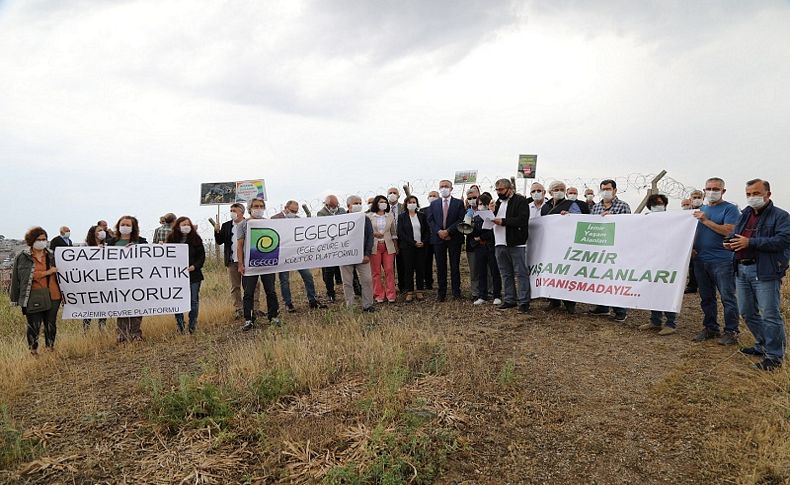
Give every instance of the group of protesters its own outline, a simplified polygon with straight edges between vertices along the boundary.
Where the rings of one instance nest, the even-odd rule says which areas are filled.
[[[601,180],[598,193],[587,187],[581,199],[578,189],[556,180],[546,188],[541,183],[533,183],[528,194],[518,194],[511,178],[496,181],[494,195],[473,185],[459,198],[453,196],[453,182],[443,179],[421,207],[419,197],[408,193],[404,199],[396,186],[363,202],[359,195],[346,196],[344,207],[336,195],[327,196],[317,217],[365,212],[364,255],[361,263],[320,269],[327,296],[319,298],[311,270],[299,270],[310,308],[321,309],[337,301],[336,286],[342,285],[346,306],[354,307],[359,299],[363,312],[374,312],[377,305],[397,302],[399,292],[406,303],[423,301],[436,282],[436,301],[462,300],[460,261],[464,251],[468,262],[472,305],[493,304],[498,311],[529,312],[531,303],[527,256],[530,218],[582,214],[609,216],[632,213],[628,204],[617,196],[617,183],[611,179]],[[698,220],[686,293],[699,292],[703,316],[702,331],[692,339],[698,342],[715,339],[722,345],[737,345],[740,316],[755,339],[755,345],[739,349],[742,353],[761,358],[754,367],[769,371],[782,365],[786,342],[779,290],[790,259],[790,215],[772,203],[770,183],[759,178],[747,181],[745,191],[747,206],[741,212],[735,204],[725,201],[725,182],[716,176],[706,180],[704,190],[695,191],[680,203]],[[287,313],[297,311],[291,293],[289,272],[261,275],[246,275],[244,267],[248,221],[265,218],[266,201],[256,197],[245,204],[231,204],[229,221],[214,226],[215,244],[222,245],[236,318],[244,321],[242,331],[255,329],[257,317],[265,316],[272,325],[280,325],[280,304],[276,289],[277,279]],[[40,330],[43,325],[47,349],[54,348],[57,312],[61,299],[52,249],[73,244],[68,226],[49,242],[47,233],[41,226],[30,229],[24,237],[28,248],[16,257],[12,277],[11,302],[20,306],[27,319],[27,337],[30,351],[36,355]],[[203,242],[190,218],[167,214],[161,218],[152,242],[188,244],[191,305],[186,328],[191,334],[197,327],[200,289],[205,253]],[[136,217],[124,215],[112,229],[102,220],[90,228],[84,243],[92,246],[145,244]],[[649,320],[638,328],[664,336],[675,333],[677,316],[674,312],[651,311]],[[141,317],[117,318],[118,341],[142,340]],[[628,318],[627,309],[597,305],[587,313],[623,322]],[[650,213],[666,211],[670,200],[663,194],[651,194],[645,203]],[[290,199],[273,218],[298,218],[299,202]],[[576,302],[549,300],[548,309],[576,313]],[[723,334],[718,321],[717,292],[724,308]],[[266,313],[259,310],[259,279],[266,298]],[[184,314],[175,315],[178,332],[185,332]],[[83,320],[87,332],[92,320]]]

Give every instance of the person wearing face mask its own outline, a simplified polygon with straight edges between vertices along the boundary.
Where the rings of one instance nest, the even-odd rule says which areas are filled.
[[[309,307],[313,309],[320,308],[327,308],[327,306],[317,300],[314,280],[310,269],[302,269],[297,271],[302,279],[308,299]],[[287,312],[296,312],[290,289],[290,272],[285,271],[278,273],[281,292]],[[298,218],[299,204],[294,200],[289,200],[284,206],[283,210],[271,217],[273,219]]]
[[[61,301],[61,295],[57,280],[54,253],[48,250],[46,231],[40,227],[34,227],[27,231],[24,240],[28,247],[18,254],[13,264],[10,296],[11,305],[20,307],[27,321],[27,340],[30,353],[37,356],[39,336],[43,323],[45,338],[45,345],[48,351],[53,351],[57,331],[56,322],[58,309]]]
[[[397,240],[397,227],[399,220],[399,215],[405,210],[405,206],[399,202],[400,193],[398,187],[390,187],[387,192],[387,198],[390,208],[390,213],[393,215],[395,226],[396,235],[395,240]],[[405,271],[401,254],[399,250],[395,257],[395,265],[397,276],[397,284],[398,290],[402,292],[405,281],[404,277]]]
[[[238,269],[238,263],[236,229],[239,224],[244,221],[245,209],[244,205],[239,203],[235,203],[230,206],[230,219],[220,225],[216,223],[214,236],[216,245],[223,245],[223,257],[224,263],[227,269],[230,286],[230,291],[235,313],[234,315],[235,319],[243,319],[242,285],[242,275]],[[260,314],[259,307],[260,292],[257,288],[254,293],[254,312],[258,315]]]
[[[199,296],[201,284],[204,278],[202,270],[206,257],[203,241],[192,222],[188,217],[183,216],[176,219],[172,225],[172,230],[165,242],[173,244],[188,244],[188,269],[190,280],[190,296],[191,308],[188,314],[188,330],[191,335],[196,331],[199,309]],[[175,314],[178,332],[184,334],[184,314]]]
[[[493,232],[496,258],[501,277],[504,294],[504,302],[497,308],[501,310],[517,307],[520,313],[528,313],[530,305],[530,287],[526,259],[526,245],[528,238],[529,221],[531,208],[528,199],[516,193],[510,179],[503,178],[498,180],[495,185],[498,198],[495,208],[495,215]],[[518,281],[518,293],[515,287]]]
[[[433,269],[434,253],[430,236],[425,242],[425,254],[423,274],[424,276],[424,288],[429,291],[433,290],[434,280],[434,273]],[[439,193],[436,191],[429,191],[427,199],[428,203],[425,207],[421,207],[419,211],[424,214],[427,222],[429,207],[434,201],[439,199]]]
[[[465,250],[470,277],[470,287],[472,295],[472,302],[476,301],[480,298],[479,291],[479,277],[475,260],[475,252],[478,241],[471,234],[465,235]],[[478,186],[474,185],[467,190],[465,205],[467,212],[470,208],[474,214],[478,209],[478,202],[480,194]]]
[[[367,204],[365,212],[370,213],[373,207],[372,204],[374,197],[372,196],[367,198]]]
[[[589,210],[586,204],[580,202],[575,199],[571,200],[566,196],[566,187],[564,182],[558,181],[550,183],[549,190],[550,197],[541,207],[541,216],[561,214],[562,215],[571,214],[588,214]],[[574,187],[575,194],[577,197],[578,193]]]
[[[781,305],[781,284],[788,267],[790,256],[790,213],[773,205],[769,181],[754,179],[746,182],[747,207],[742,211],[733,231],[725,240],[724,247],[734,253],[734,262],[739,311],[755,340],[755,346],[740,349],[741,353],[763,359],[754,366],[761,370],[772,370],[781,367],[786,348],[786,334]]]
[[[53,238],[50,243],[50,248],[53,252],[57,247],[67,247],[74,246],[70,238],[71,233],[68,226],[62,226],[59,230],[59,235]]]
[[[440,198],[432,202],[429,207],[427,220],[431,230],[431,242],[433,247],[437,270],[437,281],[438,285],[437,298],[439,302],[445,301],[447,294],[447,284],[448,258],[450,267],[452,292],[455,299],[461,299],[460,259],[463,236],[456,227],[463,219],[465,215],[464,203],[459,199],[452,197],[452,183],[448,180],[441,180],[439,184],[439,192]]]
[[[111,242],[113,246],[125,246],[137,244],[148,244],[147,240],[139,235],[139,224],[137,218],[129,215],[125,215],[118,219],[114,230],[119,237]],[[123,343],[129,341],[143,341],[143,336],[141,326],[143,317],[120,317],[116,319],[117,333],[117,339],[118,343]]]
[[[691,200],[690,198],[686,198],[681,200],[681,209],[684,210],[691,210],[693,209]]]
[[[591,188],[586,188],[584,192],[584,201],[587,205],[589,210],[591,211],[593,206],[596,204],[594,198],[595,198],[595,194],[593,189]]]
[[[703,315],[703,330],[692,339],[697,342],[718,338],[719,345],[736,345],[739,331],[739,319],[735,285],[735,274],[733,266],[733,254],[723,246],[724,238],[732,232],[740,216],[736,205],[723,200],[723,196],[726,192],[725,183],[721,178],[713,177],[706,180],[705,187],[706,204],[692,214],[698,221],[694,244],[695,255],[694,266]],[[724,335],[720,334],[716,294],[718,290],[724,310]]]
[[[663,336],[674,334],[676,331],[676,324],[677,312],[651,310],[650,318],[649,322],[637,327],[641,330],[647,331],[650,330],[658,330],[658,335]],[[651,211],[646,214],[652,214],[665,212],[668,205],[668,198],[662,194],[651,194],[646,201],[646,207]]]
[[[631,210],[629,205],[617,197],[617,186],[615,181],[611,179],[605,179],[600,184],[600,194],[601,200],[593,206],[590,213],[594,215],[601,215],[603,216],[625,214],[631,214]],[[627,309],[618,307],[611,307],[614,313],[614,320],[618,322],[624,322],[627,318]],[[594,315],[605,316],[610,314],[610,307],[602,305],[598,305],[593,309],[589,310],[589,314]]]
[[[172,213],[168,213],[160,217],[160,227],[156,228],[154,232],[153,239],[153,244],[164,244],[167,240],[169,236],[173,229],[173,225],[176,219],[176,215]]]
[[[244,324],[241,328],[242,332],[255,329],[257,313],[253,311],[254,299],[254,294],[257,290],[258,280],[262,281],[267,305],[267,318],[272,325],[281,326],[279,315],[279,303],[276,292],[276,277],[274,273],[249,276],[245,275],[244,263],[247,249],[245,242],[248,224],[248,220],[244,220],[236,226],[238,270],[242,276]],[[260,220],[265,218],[265,201],[259,198],[255,198],[248,201],[247,206],[251,219]]]
[[[105,242],[107,239],[107,231],[100,226],[96,225],[91,227],[87,233],[85,241],[87,246],[92,247],[101,247],[105,246]],[[84,333],[88,333],[93,319],[83,319],[83,329]],[[106,326],[107,318],[102,318],[98,320],[99,329],[103,331]]]
[[[339,267],[321,267],[322,278],[326,288],[328,302],[335,303],[336,297],[335,285],[342,285],[342,280]],[[317,217],[322,217],[345,214],[346,210],[339,206],[339,202],[337,196],[333,195],[329,195],[325,198],[324,207],[317,212]]]
[[[245,242],[247,235],[247,221],[254,219],[259,220],[265,218],[266,210],[266,201],[257,197],[247,201],[247,211],[250,215],[250,219],[243,220],[236,227],[236,251],[239,271],[242,275],[241,284],[244,294],[242,301],[244,312],[244,323],[241,327],[242,332],[246,332],[255,328],[255,320],[258,315],[254,310],[254,296],[258,289],[258,279],[263,285],[263,291],[266,296],[266,317],[271,325],[280,326],[281,322],[279,317],[281,303],[277,300],[276,277],[274,273],[250,276],[245,275],[244,260],[247,249]]]
[[[340,268],[342,279],[346,306],[350,308],[354,306],[356,298],[354,287],[357,280],[360,287],[360,298],[363,312],[374,312],[373,281],[370,261],[374,250],[374,230],[370,217],[364,217],[365,224],[363,248],[363,258],[361,263],[342,266]],[[353,213],[363,212],[362,198],[356,195],[351,195],[346,200],[348,212]]]
[[[97,221],[96,225],[102,228],[106,233],[106,241],[110,242],[110,240],[114,239],[115,235],[112,230],[113,229],[110,229],[108,224],[106,220],[100,220],[98,221]]]
[[[394,267],[395,255],[398,250],[395,226],[394,216],[390,211],[390,206],[385,196],[379,195],[374,197],[373,204],[374,210],[367,215],[372,224],[375,243],[370,260],[372,274],[374,295],[376,302],[383,303],[385,299],[391,303],[395,303],[396,297]],[[382,284],[382,268],[384,281]]]
[[[691,205],[692,209],[698,209],[702,207],[704,202],[705,195],[703,191],[699,190],[695,190],[691,192],[690,197]]]
[[[405,203],[407,210],[399,215],[398,230],[398,245],[403,258],[404,274],[404,285],[401,290],[405,292],[405,301],[410,303],[415,296],[418,301],[423,300],[424,280],[423,272],[425,267],[424,261],[425,255],[425,243],[430,237],[430,231],[426,216],[419,210],[419,204],[416,196],[412,195],[406,198]],[[415,275],[416,277],[416,294],[415,291]]]
[[[542,216],[542,208],[545,202],[545,187],[541,184],[536,182],[531,185],[530,192],[530,197],[528,198],[529,204],[529,211],[530,219]]]
[[[480,215],[475,215],[473,222],[473,231],[471,235],[475,241],[475,262],[479,279],[479,296],[472,304],[481,305],[493,298],[493,305],[502,305],[501,294],[501,278],[497,264],[494,247],[494,235],[492,229],[482,229],[484,221]],[[484,192],[479,196],[478,205],[481,209],[488,209],[495,210],[495,205],[492,206],[492,197],[490,193]],[[492,291],[489,295],[489,287]]]

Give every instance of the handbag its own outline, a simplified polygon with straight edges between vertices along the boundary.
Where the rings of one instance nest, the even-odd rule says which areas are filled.
[[[49,311],[52,306],[52,302],[49,289],[50,279],[50,275],[47,276],[47,287],[43,288],[31,289],[26,309],[26,313],[37,313]],[[49,269],[49,259],[47,255],[46,260],[46,268]]]

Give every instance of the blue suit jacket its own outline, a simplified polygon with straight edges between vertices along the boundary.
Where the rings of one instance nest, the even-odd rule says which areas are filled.
[[[464,236],[458,232],[457,227],[458,223],[462,222],[466,211],[461,200],[456,198],[451,197],[449,203],[447,219],[447,227],[443,227],[443,200],[440,198],[432,202],[428,208],[427,212],[429,225],[431,230],[431,244],[439,244],[444,243],[461,245]],[[451,239],[449,241],[445,241],[439,238],[438,233],[440,229],[445,229],[449,231]]]

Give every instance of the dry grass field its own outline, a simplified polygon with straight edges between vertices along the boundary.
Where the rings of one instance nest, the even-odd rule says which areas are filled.
[[[535,301],[528,315],[460,302],[436,303],[433,296],[423,303],[381,305],[374,315],[350,311],[337,304],[326,310],[307,311],[300,278],[291,276],[299,313],[283,315],[283,326],[241,333],[233,319],[223,271],[213,262],[202,290],[199,330],[195,336],[176,335],[173,317],[147,318],[142,322],[146,341],[117,347],[111,320],[109,332],[82,334],[81,322],[61,322],[56,351],[33,358],[25,349],[23,316],[0,295],[0,483],[247,483],[302,482],[336,484],[381,483],[712,483],[771,484],[790,483],[790,372],[787,367],[769,374],[750,369],[751,360],[729,347],[689,341],[701,325],[698,297],[687,294],[677,334],[665,338],[636,329],[649,314],[633,310],[625,323],[584,315],[547,310],[545,301]],[[785,290],[784,309],[790,308],[790,294]],[[752,341],[742,326],[742,343]]]

